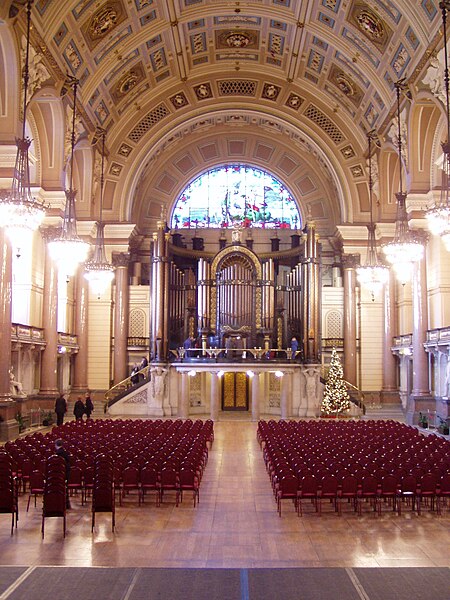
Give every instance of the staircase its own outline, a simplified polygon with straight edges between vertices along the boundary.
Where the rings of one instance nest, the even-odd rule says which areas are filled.
[[[392,404],[376,405],[366,404],[366,413],[362,418],[365,420],[390,419],[401,422],[405,422],[405,416],[403,412],[402,408],[400,404]]]

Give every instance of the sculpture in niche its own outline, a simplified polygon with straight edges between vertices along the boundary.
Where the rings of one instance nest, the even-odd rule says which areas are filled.
[[[23,390],[23,386],[21,382],[17,381],[14,374],[13,367],[11,366],[9,370],[10,384],[10,393],[15,396],[18,396],[25,397],[26,395]]]

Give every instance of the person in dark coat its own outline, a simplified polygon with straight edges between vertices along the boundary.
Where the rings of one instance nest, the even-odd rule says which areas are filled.
[[[55,403],[55,407],[54,409],[57,416],[57,426],[62,425],[64,420],[64,416],[67,411],[67,403],[65,398],[62,394],[56,399]]]
[[[85,395],[85,412],[88,420],[91,416],[91,414],[94,410],[94,406],[90,395],[90,391],[88,390]]]
[[[65,467],[66,489],[66,508],[69,509],[71,508],[69,496],[69,490],[67,484],[69,480],[71,467],[70,462],[70,455],[68,451],[64,447],[64,440],[58,438],[55,442],[55,454],[62,457],[65,462]]]
[[[132,370],[130,375],[131,383],[134,385],[138,383],[139,381],[139,376],[138,374],[139,368],[137,364],[134,364],[134,366]]]
[[[82,418],[86,411],[86,408],[81,397],[78,397],[77,401],[76,401],[74,406],[73,413],[77,421],[82,419]]]
[[[148,361],[146,357],[142,357],[142,359],[139,365],[139,370],[141,370],[148,366]],[[146,377],[147,376],[143,373],[140,373],[139,376],[140,380],[144,380]]]

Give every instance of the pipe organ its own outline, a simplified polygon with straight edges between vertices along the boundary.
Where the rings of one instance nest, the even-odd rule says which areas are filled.
[[[289,346],[291,337],[296,336],[299,341],[303,357],[306,362],[320,362],[319,352],[321,331],[319,298],[320,272],[319,246],[313,224],[308,224],[302,242],[292,246],[289,252],[281,250],[259,255],[241,243],[239,236],[233,236],[231,244],[217,243],[215,252],[202,249],[189,251],[177,244],[169,244],[166,223],[158,222],[159,230],[154,234],[151,281],[151,339],[153,359],[163,360],[169,349],[180,348],[187,337],[196,337],[204,355],[207,347],[274,348],[285,348]],[[229,346],[230,341],[239,340],[239,345]]]

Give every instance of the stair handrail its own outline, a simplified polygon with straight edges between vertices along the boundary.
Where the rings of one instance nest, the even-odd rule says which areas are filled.
[[[121,381],[113,386],[105,392],[105,400],[107,405],[109,405],[110,401],[114,399],[115,396],[123,391],[133,387],[132,378],[136,376],[143,375],[144,379],[148,379],[148,375],[150,367],[150,365],[148,365],[137,372]]]

